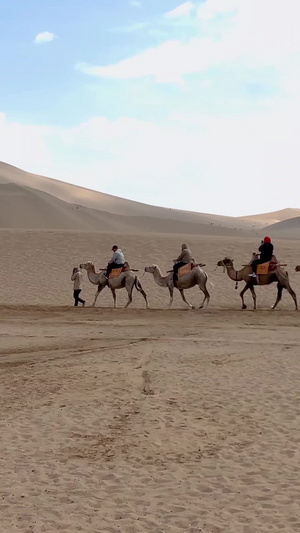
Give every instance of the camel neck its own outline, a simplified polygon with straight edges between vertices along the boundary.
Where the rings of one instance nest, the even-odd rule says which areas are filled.
[[[94,284],[98,284],[99,283],[100,273],[93,272],[92,270],[88,270],[87,274],[88,276],[89,281]]]
[[[230,278],[235,281],[242,281],[243,279],[243,269],[238,271],[236,271],[231,265],[230,267],[226,267],[227,273]]]
[[[164,276],[162,276],[162,274],[159,268],[160,267],[156,267],[153,274],[154,276],[154,278],[157,284],[161,286],[167,286],[168,278],[169,280],[170,275]]]

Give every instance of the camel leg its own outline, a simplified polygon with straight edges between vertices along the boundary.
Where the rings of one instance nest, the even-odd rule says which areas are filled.
[[[202,303],[199,308],[200,309],[202,309],[204,306],[206,300],[207,302],[206,307],[209,303],[210,299],[210,295],[206,288],[207,287],[202,287],[199,285],[200,290],[204,293],[204,298]]]
[[[170,310],[173,300],[174,289],[173,285],[169,285],[168,287],[170,295],[170,299],[169,308]]]
[[[103,286],[98,285],[98,288],[95,295],[94,301],[92,305],[92,307],[95,307],[96,302],[99,295],[102,290],[104,289],[105,285],[104,286],[102,285]]]
[[[244,293],[251,287],[251,283],[247,282],[240,294],[240,296],[242,300],[242,309],[247,309],[247,306],[244,301]]]
[[[281,301],[283,288],[284,288],[279,281],[277,284],[277,297],[275,302],[273,306],[272,305],[272,309],[275,309],[279,302]]]
[[[139,280],[136,280],[135,285],[137,290],[141,293],[145,300],[146,304],[146,308],[148,309],[149,307],[147,298],[147,294],[143,289],[141,284]]]
[[[132,302],[132,296],[134,284],[133,284],[130,286],[126,287],[126,288],[128,295],[128,300],[125,306],[125,310]]]
[[[116,294],[116,293],[115,289],[111,288],[112,295],[113,297],[114,305],[114,309],[118,308],[117,307]]]
[[[280,277],[278,280],[278,283],[277,288],[278,286],[278,291],[279,293],[279,289],[278,285],[280,284],[282,287],[279,300],[278,298],[279,294],[277,297],[277,299],[273,307],[273,309],[275,308],[277,304],[280,300],[281,298],[281,294],[284,287],[289,293],[292,297],[294,301],[295,305],[295,310],[298,310],[297,299],[296,293],[294,292],[289,283],[288,275],[286,278],[281,276]]]
[[[250,290],[252,295],[254,306],[254,310],[256,310],[256,295],[253,285],[250,285]]]
[[[292,297],[294,301],[295,305],[295,310],[298,310],[297,299],[296,293],[293,290],[290,286],[289,284],[285,287],[286,289]]]
[[[296,294],[291,287],[288,281],[285,285],[284,283],[284,287],[289,293],[292,297],[294,301],[295,305],[295,310],[298,310],[297,299]]]
[[[184,291],[183,289],[179,289],[179,291],[183,301],[192,309],[195,309],[195,306],[194,306],[187,301],[185,297]]]

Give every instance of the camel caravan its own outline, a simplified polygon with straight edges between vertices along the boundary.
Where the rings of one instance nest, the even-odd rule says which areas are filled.
[[[285,264],[279,263],[273,253],[273,246],[269,237],[265,237],[259,248],[259,254],[253,254],[251,261],[239,270],[234,270],[233,260],[227,257],[217,262],[217,267],[223,267],[224,272],[226,271],[230,279],[234,281],[236,289],[239,282],[244,281],[245,285],[240,294],[243,309],[247,308],[244,299],[244,295],[249,289],[252,295],[254,309],[256,309],[256,293],[254,287],[267,285],[277,282],[277,297],[272,309],[276,308],[282,297],[283,288],[287,290],[294,302],[296,311],[298,308],[296,295],[290,285],[288,273],[284,268]],[[168,289],[170,297],[169,308],[171,308],[175,289],[178,290],[184,303],[191,309],[196,309],[186,298],[184,291],[193,287],[198,286],[204,297],[199,309],[209,304],[210,295],[207,289],[208,279],[207,273],[202,269],[206,264],[196,262],[187,244],[183,244],[180,255],[173,262],[173,268],[163,275],[159,267],[155,264],[145,267],[143,276],[147,273],[153,275],[155,283],[161,287]],[[86,269],[88,280],[97,287],[95,296],[92,306],[94,306],[101,291],[106,287],[110,289],[113,297],[114,309],[117,305],[116,290],[126,288],[128,298],[125,309],[132,303],[134,288],[144,297],[145,307],[149,308],[147,296],[137,275],[138,270],[131,268],[119,247],[115,244],[112,248],[113,255],[106,268],[101,268],[97,273],[94,263],[90,261],[80,264],[80,269]],[[300,272],[300,264],[294,269]],[[80,285],[77,280],[77,290]]]

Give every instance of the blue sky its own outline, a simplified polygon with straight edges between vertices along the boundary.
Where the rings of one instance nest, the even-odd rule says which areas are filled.
[[[300,159],[298,146],[300,99],[300,1],[295,0],[214,0],[177,2],[173,0],[25,0],[2,0],[0,7],[0,159],[24,169],[113,194],[153,204],[222,214],[237,215],[299,206],[300,188],[298,176]]]

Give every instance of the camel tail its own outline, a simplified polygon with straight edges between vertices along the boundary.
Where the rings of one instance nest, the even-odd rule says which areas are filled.
[[[136,289],[140,292],[144,291],[143,290],[142,286],[137,276],[135,276],[134,285]]]

